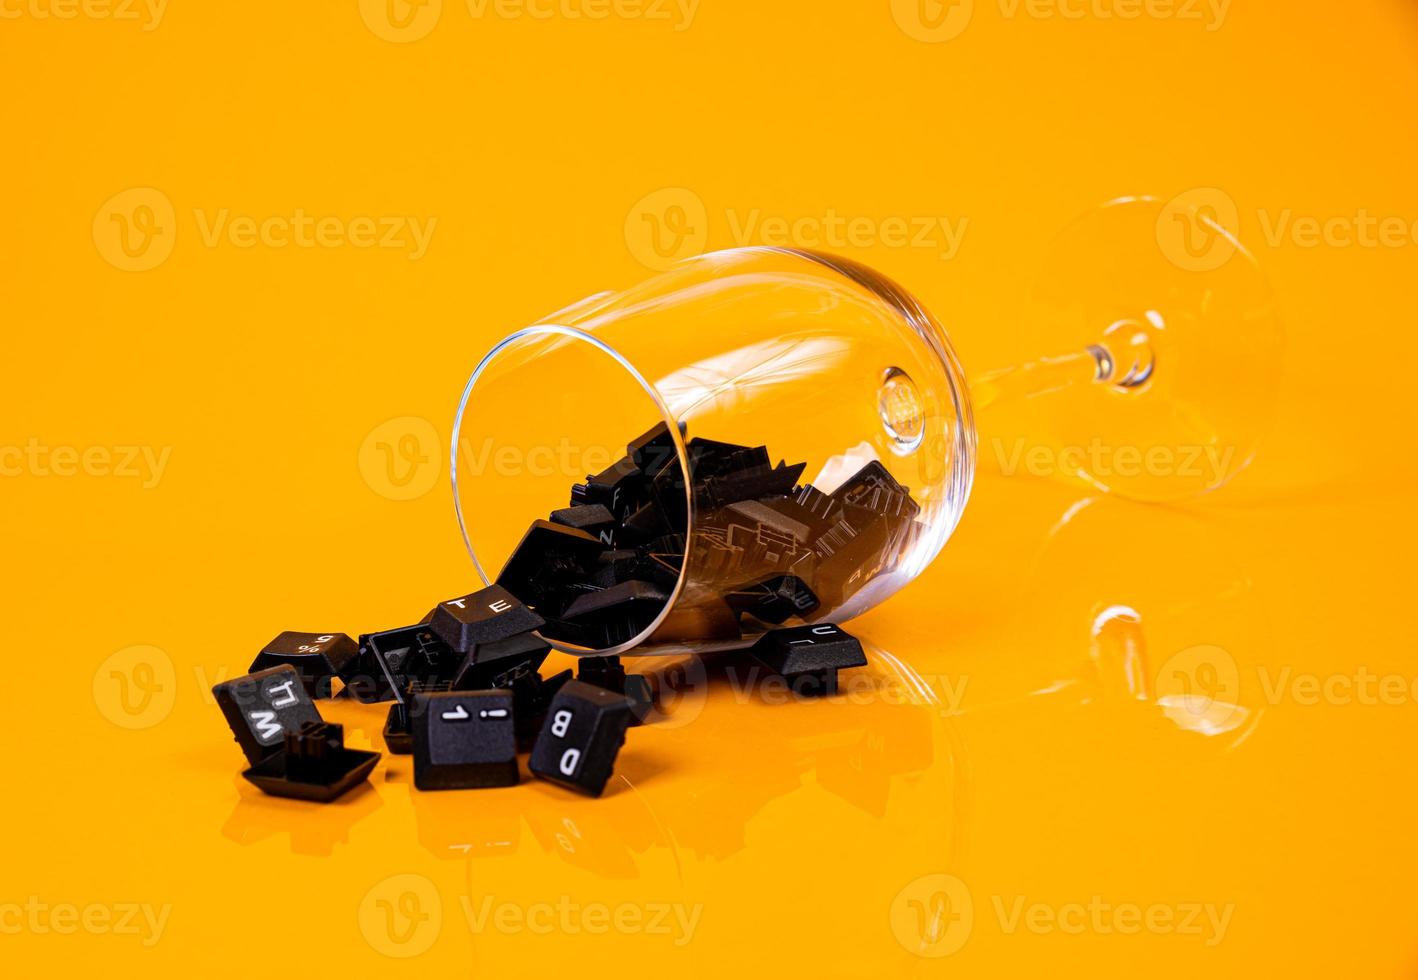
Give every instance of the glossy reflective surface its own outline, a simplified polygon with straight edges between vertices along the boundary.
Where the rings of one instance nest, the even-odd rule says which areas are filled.
[[[1193,19],[1041,18],[978,2],[963,34],[930,44],[963,6],[863,5],[704,3],[686,31],[660,20],[483,18],[445,1],[436,30],[402,45],[372,33],[354,4],[171,5],[159,30],[124,21],[25,17],[0,23],[7,132],[0,245],[7,359],[0,395],[0,532],[5,561],[5,814],[0,819],[0,961],[11,975],[202,976],[794,976],[1411,977],[1418,966],[1412,923],[1418,864],[1418,671],[1412,632],[1416,401],[1391,375],[1418,355],[1411,319],[1415,245],[1369,245],[1359,217],[1415,218],[1411,94],[1418,85],[1418,27],[1408,4],[1377,2],[1334,13],[1234,3],[1216,31]],[[842,698],[804,706],[728,673],[681,664],[666,719],[631,733],[611,793],[593,802],[541,785],[447,795],[413,793],[408,758],[385,760],[368,790],[324,809],[263,797],[237,776],[242,760],[207,692],[280,631],[399,627],[472,586],[443,465],[453,408],[472,361],[499,337],[573,299],[644,278],[659,246],[789,245],[840,249],[908,286],[950,329],[967,369],[990,369],[1038,352],[1020,301],[1059,229],[1116,194],[1219,185],[1269,276],[1290,337],[1273,436],[1235,484],[1195,505],[1160,508],[1101,498],[1059,477],[1057,455],[1030,456],[1028,413],[979,417],[981,470],[965,520],[924,577],[851,627],[872,644],[872,665]],[[427,250],[235,244],[217,222],[295,214],[439,219]],[[143,273],[93,238],[96,213],[120,190],[154,186],[173,204],[172,254]],[[944,217],[964,238],[832,237],[827,210],[843,218]],[[357,748],[378,747],[383,709],[322,704]],[[1352,223],[1313,245],[1305,221]],[[167,215],[127,210],[155,234]]]

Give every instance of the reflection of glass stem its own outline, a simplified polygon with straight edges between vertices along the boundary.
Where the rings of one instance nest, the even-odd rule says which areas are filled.
[[[1161,318],[1150,311],[1143,320],[1125,319],[1117,321],[1104,330],[1100,341],[1072,353],[1045,357],[980,375],[971,385],[971,398],[977,410],[1002,402],[1028,399],[1048,394],[1079,383],[1104,383],[1121,390],[1142,391],[1155,372],[1156,356],[1153,340],[1163,328]]]

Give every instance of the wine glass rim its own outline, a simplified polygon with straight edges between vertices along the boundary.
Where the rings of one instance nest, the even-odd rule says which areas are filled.
[[[462,505],[458,467],[459,448],[464,417],[477,383],[493,361],[513,346],[529,338],[558,336],[585,343],[605,354],[635,381],[656,407],[672,441],[682,472],[690,473],[687,447],[677,421],[656,387],[620,352],[590,332],[574,327],[552,323],[541,323],[519,329],[503,338],[484,355],[471,373],[459,399],[454,421],[450,450],[450,471],[455,512],[464,545],[484,585],[493,584],[472,542]],[[682,561],[674,587],[652,624],[626,642],[608,648],[585,648],[542,635],[543,640],[562,652],[580,655],[616,656],[635,648],[652,635],[673,610],[685,585],[687,561]],[[692,482],[685,479],[686,516],[685,555],[689,554],[695,522]]]

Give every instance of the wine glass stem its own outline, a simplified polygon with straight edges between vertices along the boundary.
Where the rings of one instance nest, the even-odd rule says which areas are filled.
[[[1021,364],[988,372],[978,376],[970,385],[972,401],[978,411],[1002,402],[1028,399],[1051,393],[1076,384],[1104,381],[1111,377],[1112,370],[1107,351],[1100,346],[1094,345],[1082,350],[1064,355],[1047,356]]]
[[[982,374],[971,385],[971,398],[977,410],[1002,402],[1022,400],[1041,396],[1081,383],[1104,383],[1121,390],[1140,392],[1146,389],[1156,369],[1157,357],[1156,348],[1162,325],[1159,319],[1120,319],[1105,329],[1097,342],[1070,353],[1045,357]]]

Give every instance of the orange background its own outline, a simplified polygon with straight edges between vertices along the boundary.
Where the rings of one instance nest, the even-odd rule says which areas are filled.
[[[0,957],[23,974],[56,962],[126,976],[310,971],[419,976],[692,975],[780,969],[826,975],[1413,976],[1417,712],[1412,632],[1392,620],[1410,602],[1416,410],[1400,373],[1418,351],[1411,324],[1418,191],[1412,179],[1418,15],[1405,3],[1082,4],[949,3],[702,0],[687,19],[675,5],[287,3],[133,5],[0,0],[4,193],[0,285],[5,321],[0,528],[6,548],[9,789],[0,862]],[[503,334],[596,290],[628,285],[677,252],[763,242],[735,233],[750,218],[963,218],[957,252],[876,241],[825,243],[906,283],[948,327],[970,372],[1032,353],[1014,315],[1050,241],[1075,214],[1122,193],[1175,194],[1215,187],[1237,204],[1239,233],[1266,267],[1290,335],[1275,432],[1253,469],[1205,502],[1165,508],[1097,498],[1068,483],[982,473],[959,533],[919,583],[854,625],[874,659],[856,696],[798,706],[719,684],[682,699],[665,723],[631,732],[611,794],[586,801],[539,783],[485,793],[413,793],[409,757],[385,758],[370,790],[324,809],[263,797],[237,777],[241,759],[206,691],[283,628],[358,631],[401,624],[475,583],[453,523],[443,459],[457,393],[476,358]],[[356,745],[378,747],[383,706],[321,705]],[[370,246],[363,217],[433,225],[426,249]],[[280,244],[259,223],[298,213],[330,220],[314,245]],[[655,208],[682,233],[660,255],[636,231]],[[1346,236],[1366,215],[1404,223],[1387,243]],[[1320,242],[1274,230],[1280,216],[1331,224]],[[118,926],[132,903],[163,922],[147,934]],[[376,446],[415,446],[392,481]],[[686,225],[664,206],[701,203]],[[125,466],[129,446],[163,464]]]

